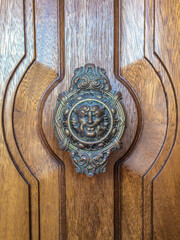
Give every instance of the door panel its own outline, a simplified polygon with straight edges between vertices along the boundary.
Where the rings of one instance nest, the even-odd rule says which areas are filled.
[[[178,28],[179,0],[158,1],[152,0],[134,1],[130,0],[82,1],[45,0],[39,1],[34,0],[16,1],[1,1],[1,97],[2,121],[1,134],[0,189],[1,193],[0,204],[1,209],[0,216],[0,239],[64,239],[98,239],[102,240],[117,239],[178,239],[180,233],[179,220],[180,197],[179,148],[179,133],[177,129],[178,120],[179,84],[178,79],[179,73]],[[105,69],[111,83],[112,89],[122,92],[124,106],[127,119],[125,132],[122,140],[123,144],[120,150],[110,154],[106,172],[90,178],[84,175],[77,173],[68,153],[60,150],[53,128],[53,113],[59,92],[67,91],[70,86],[73,75],[74,69],[87,63],[92,63]]]

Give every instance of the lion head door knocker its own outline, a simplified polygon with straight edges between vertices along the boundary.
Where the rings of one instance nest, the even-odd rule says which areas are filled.
[[[105,171],[106,170],[107,158],[112,150],[116,150],[120,148],[120,140],[123,134],[125,127],[125,116],[121,101],[121,93],[112,91],[109,80],[104,69],[99,68],[92,64],[87,64],[83,67],[75,69],[70,88],[68,92],[64,92],[59,94],[56,107],[54,111],[53,124],[56,136],[59,142],[59,146],[63,150],[69,151],[74,165],[76,166],[76,172],[83,173],[90,177]]]

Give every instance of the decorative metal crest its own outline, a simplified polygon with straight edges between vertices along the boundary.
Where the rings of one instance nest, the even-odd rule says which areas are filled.
[[[115,92],[111,90],[110,82],[104,69],[97,67],[92,64],[87,64],[83,67],[75,69],[71,86],[68,92],[64,92],[59,94],[56,107],[54,111],[53,124],[56,136],[59,142],[60,149],[70,152],[73,163],[76,167],[76,172],[83,173],[90,177],[105,171],[106,170],[107,158],[112,150],[116,150],[120,148],[120,140],[123,134],[125,127],[125,115],[121,103],[122,96],[120,92]]]

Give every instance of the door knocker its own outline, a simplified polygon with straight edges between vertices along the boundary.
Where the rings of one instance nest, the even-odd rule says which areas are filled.
[[[59,142],[59,145],[62,150],[69,151],[73,163],[76,167],[76,172],[83,173],[90,177],[105,171],[106,170],[107,158],[109,156],[110,152],[115,150],[120,149],[120,140],[123,134],[125,127],[125,114],[121,103],[122,97],[121,92],[116,92],[111,90],[110,82],[104,69],[97,67],[93,64],[87,64],[83,67],[75,69],[71,85],[69,91],[65,92],[59,94],[53,117],[53,124],[56,136]]]

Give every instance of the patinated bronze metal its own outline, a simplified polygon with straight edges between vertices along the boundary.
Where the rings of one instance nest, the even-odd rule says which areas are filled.
[[[73,162],[76,167],[76,171],[80,173],[84,173],[89,177],[106,171],[107,158],[112,150],[120,149],[120,140],[123,134],[125,127],[125,114],[121,102],[122,96],[120,92],[115,92],[111,90],[110,82],[104,69],[97,67],[92,64],[87,64],[83,67],[75,69],[71,86],[68,92],[64,92],[59,94],[56,107],[54,111],[53,124],[56,136],[59,142],[59,146],[63,150],[69,151]]]

